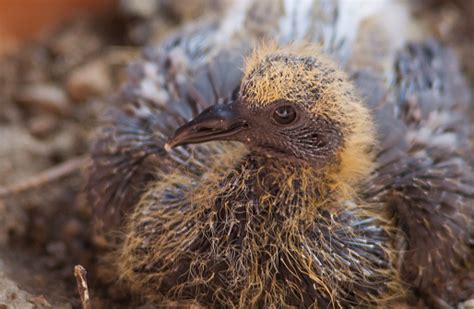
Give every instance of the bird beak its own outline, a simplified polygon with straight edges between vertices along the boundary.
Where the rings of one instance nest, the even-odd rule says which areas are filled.
[[[189,122],[177,129],[173,136],[170,137],[165,145],[165,149],[168,151],[175,147],[180,145],[200,143],[218,140],[236,140],[236,135],[240,132],[249,128],[247,123],[239,114],[236,102],[229,104],[220,104],[212,106],[206,109]]]

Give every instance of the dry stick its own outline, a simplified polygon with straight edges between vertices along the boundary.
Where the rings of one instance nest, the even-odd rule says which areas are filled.
[[[74,268],[74,275],[76,279],[77,287],[80,296],[82,307],[82,309],[91,309],[90,297],[89,292],[88,286],[86,278],[87,271],[84,267],[80,265],[76,265]]]
[[[30,177],[26,179],[5,187],[0,186],[0,198],[19,193],[36,188],[43,185],[66,176],[78,170],[87,163],[87,156],[81,156],[79,157],[73,158],[56,166],[50,168],[36,175]]]

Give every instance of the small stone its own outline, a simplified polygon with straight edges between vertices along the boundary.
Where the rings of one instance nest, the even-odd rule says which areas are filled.
[[[67,253],[67,249],[64,243],[59,241],[55,242],[53,242],[48,244],[46,247],[46,251],[51,255],[60,260],[64,260],[66,257]]]
[[[92,240],[94,244],[97,248],[105,249],[109,247],[109,243],[106,238],[102,235],[94,235],[92,239]]]
[[[38,138],[44,138],[51,134],[58,127],[58,123],[57,118],[47,115],[42,114],[34,117],[29,121],[28,125],[30,133],[34,136]]]
[[[103,95],[111,89],[111,81],[106,63],[105,63],[99,59],[91,62],[72,71],[67,78],[66,87],[69,94],[75,101],[84,101],[92,97]]]
[[[461,305],[465,306],[463,307],[467,309],[474,308],[474,298],[471,299],[466,301]]]
[[[127,16],[143,18],[149,18],[153,16],[157,10],[159,6],[159,1],[153,0],[122,0],[119,2],[120,6],[119,7],[122,13]]]
[[[68,220],[64,226],[63,229],[64,236],[68,239],[73,239],[79,235],[83,229],[83,226],[80,221],[74,218]]]
[[[68,113],[69,107],[67,96],[63,89],[54,84],[48,83],[40,83],[38,84],[34,84],[28,85],[22,88],[15,97],[15,101],[22,106],[43,112],[53,113],[59,115],[64,115]]]
[[[5,246],[10,242],[12,238],[20,236],[24,236],[26,232],[26,224],[27,219],[24,210],[19,210],[18,207],[14,207],[10,204],[8,204],[0,199],[0,246]]]

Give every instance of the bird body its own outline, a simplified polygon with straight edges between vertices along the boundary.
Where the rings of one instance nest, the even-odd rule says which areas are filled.
[[[393,297],[401,290],[396,288],[399,284],[396,274],[389,266],[392,256],[384,244],[389,238],[387,219],[380,212],[380,205],[365,205],[358,201],[341,199],[333,201],[321,184],[318,176],[312,174],[311,169],[297,168],[247,154],[231,173],[209,174],[209,181],[201,183],[195,187],[183,180],[188,179],[183,175],[144,196],[129,224],[130,231],[118,261],[121,274],[131,282],[139,283],[136,288],[159,299],[165,295],[170,299],[206,299],[205,303],[247,306],[283,305],[294,306],[309,305],[317,302],[320,306],[352,304],[374,303],[376,299]],[[129,254],[142,250],[141,254]],[[183,191],[183,186],[191,192]]]
[[[93,149],[89,193],[99,216],[108,229],[125,224],[113,256],[120,277],[133,289],[155,303],[174,300],[212,306],[309,307],[388,306],[396,302],[423,300],[429,307],[449,307],[474,295],[473,245],[474,233],[474,172],[469,157],[472,150],[468,137],[471,133],[465,113],[469,100],[469,92],[451,53],[434,42],[410,44],[362,67],[353,62],[352,80],[314,44],[301,43],[285,44],[266,43],[257,48],[244,39],[214,47],[229,28],[225,22],[221,25],[206,23],[164,43],[160,49],[148,51],[142,63],[131,67],[131,79],[121,98],[125,103],[114,112]],[[394,75],[389,88],[384,78],[387,69]],[[211,43],[198,40],[204,32]]]

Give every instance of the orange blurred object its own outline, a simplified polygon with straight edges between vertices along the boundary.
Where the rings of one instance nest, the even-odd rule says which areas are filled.
[[[8,51],[17,46],[23,41],[30,39],[50,29],[59,23],[79,13],[100,13],[112,9],[117,0],[0,0],[0,53]]]

